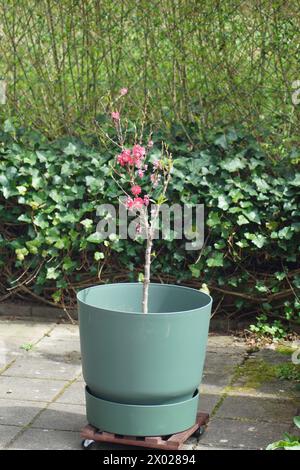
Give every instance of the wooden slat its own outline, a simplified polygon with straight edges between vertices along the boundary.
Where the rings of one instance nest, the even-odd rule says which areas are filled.
[[[191,435],[201,426],[206,425],[209,419],[209,415],[205,413],[198,413],[195,425],[188,429],[182,432],[174,434],[167,439],[164,439],[160,436],[153,436],[149,437],[147,436],[142,439],[139,439],[135,436],[120,436],[112,433],[97,431],[97,429],[90,425],[86,425],[81,432],[81,438],[92,440],[99,442],[109,442],[109,443],[143,447],[148,448],[171,450],[179,450]]]
[[[147,443],[160,444],[163,442],[164,442],[161,436],[146,436],[145,438],[145,442]]]

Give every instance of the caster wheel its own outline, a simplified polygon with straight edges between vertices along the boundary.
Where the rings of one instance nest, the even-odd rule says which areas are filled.
[[[94,448],[96,443],[94,440],[90,440],[86,439],[87,440],[83,440],[81,444],[83,449],[85,450]]]
[[[193,435],[194,437],[198,438],[202,436],[205,431],[205,426],[200,426],[195,432]]]

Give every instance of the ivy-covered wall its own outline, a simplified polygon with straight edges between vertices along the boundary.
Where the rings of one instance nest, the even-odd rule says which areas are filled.
[[[258,139],[248,134],[241,128],[224,128],[203,138],[197,128],[188,129],[192,142],[186,138],[186,129],[174,126],[167,132],[153,134],[154,146],[152,152],[159,156],[162,140],[168,144],[174,159],[174,170],[168,193],[169,202],[192,202],[205,204],[205,244],[201,252],[186,252],[183,242],[177,240],[157,241],[154,248],[155,255],[152,265],[152,279],[168,282],[177,282],[198,287],[205,283],[213,294],[218,311],[238,315],[248,313],[299,323],[300,315],[299,293],[300,285],[299,253],[300,229],[300,176],[297,170],[298,161],[293,154],[277,160],[267,157]],[[111,144],[84,143],[70,137],[51,142],[36,132],[15,129],[11,122],[6,121],[0,134],[0,299],[37,299],[61,305],[72,305],[76,289],[98,282],[137,280],[143,271],[143,244],[113,238],[100,244],[94,236],[97,220],[95,210],[98,203],[116,202],[120,190],[109,175],[108,162],[115,156],[116,150]]]

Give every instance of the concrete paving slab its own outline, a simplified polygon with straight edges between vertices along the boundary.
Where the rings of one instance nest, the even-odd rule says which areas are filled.
[[[244,419],[270,422],[277,423],[285,423],[290,424],[297,413],[298,407],[300,407],[300,400],[297,402],[293,400],[282,400],[265,398],[249,397],[237,397],[228,396],[224,401],[218,410],[216,416],[219,418],[229,418]]]
[[[47,406],[47,402],[40,402],[28,403],[27,401],[6,399],[0,399],[0,424],[3,425],[26,426],[33,420],[35,416],[39,413]]]
[[[223,355],[227,354],[232,355],[239,354],[243,354],[247,349],[246,344],[239,338],[232,336],[222,335],[210,334],[208,339],[207,352],[218,352],[221,347]]]
[[[286,399],[296,399],[299,395],[299,391],[297,391],[295,382],[288,380],[272,379],[265,377],[266,378],[261,380],[260,378],[258,382],[253,381],[245,374],[240,377],[233,383],[228,392],[229,395],[236,396],[251,396],[263,398]]]
[[[215,451],[217,450],[224,451],[228,450],[226,451],[238,450],[233,448],[227,447],[218,447],[206,445],[197,444],[197,445],[195,449],[196,450],[202,451],[200,450],[209,451]],[[241,450],[249,450],[244,448],[242,449],[238,449]]]
[[[1,339],[12,337],[19,338],[26,338],[27,340],[36,341],[41,338],[54,327],[54,323],[35,322],[30,320],[24,321],[15,320],[15,321],[8,320],[6,321],[1,321],[0,326],[0,335]]]
[[[4,362],[7,357],[15,357],[13,358],[24,356],[27,351],[23,348],[34,348],[34,341],[30,341],[27,337],[11,337],[3,338],[2,339],[0,335],[0,359]]]
[[[58,397],[57,401],[58,403],[75,404],[85,406],[85,384],[81,381],[76,381],[67,388],[62,395]]]
[[[226,387],[230,384],[233,376],[233,370],[232,373],[223,374],[211,373],[203,375],[201,384],[199,389],[201,393],[218,395],[222,395],[225,391]]]
[[[265,449],[268,444],[282,438],[283,433],[287,431],[288,428],[286,424],[276,423],[275,427],[273,423],[267,423],[251,421],[243,421],[231,419],[225,419],[213,418],[210,422],[208,427],[201,439],[200,445],[207,445],[213,447],[229,447],[237,449]]]
[[[21,430],[22,428],[17,426],[9,425],[11,426],[4,425],[0,425],[0,449],[3,449]]]
[[[76,431],[79,433],[82,428],[87,424],[85,406],[78,405],[74,405],[58,403],[52,403],[47,409],[42,412],[32,424],[32,428],[38,428],[51,430],[55,430]]]
[[[63,340],[58,340],[48,337],[40,341],[38,345],[34,348],[34,352],[44,358],[57,362],[63,362],[77,364],[81,364],[81,358],[79,340],[71,340],[67,341]]]
[[[222,395],[218,394],[210,394],[200,393],[198,408],[199,411],[211,414],[216,406],[220,401]]]
[[[26,449],[27,450],[79,450],[81,449],[81,441],[78,432],[55,430],[27,429],[8,447],[9,449],[20,450]]]
[[[244,361],[245,353],[239,354],[227,354],[221,355],[220,352],[213,351],[213,352],[209,351],[211,352],[207,352],[204,367],[204,371],[208,373],[212,371],[215,372],[222,372],[220,373],[228,372],[232,372],[233,369]]]
[[[276,350],[265,348],[252,354],[251,357],[253,360],[262,361],[266,362],[267,364],[274,365],[282,364],[287,363],[291,363],[291,358],[292,354],[283,354],[279,352],[275,349]]]
[[[41,379],[36,379],[17,377],[9,377],[1,375],[0,378],[0,398],[2,398],[13,400],[24,400],[45,402],[51,401],[67,383],[66,381]]]
[[[0,358],[0,374],[5,372],[5,371],[9,366],[13,364],[16,359],[13,355],[9,354],[7,355],[5,355],[5,357]]]
[[[79,330],[78,325],[66,324],[57,324],[53,330],[51,332],[49,336],[52,340],[63,340],[70,341],[74,340],[77,341],[79,340]]]
[[[38,355],[28,353],[26,357],[20,358],[3,373],[2,376],[19,377],[41,378],[65,380],[70,380],[75,378],[81,371],[81,364],[76,365],[62,360],[58,361],[48,359]]]

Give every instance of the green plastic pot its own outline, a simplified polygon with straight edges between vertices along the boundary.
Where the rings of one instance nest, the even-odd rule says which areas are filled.
[[[87,418],[89,423],[104,431],[120,434],[140,436],[165,435],[182,431],[190,427],[195,423],[199,396],[198,387],[201,381],[205,357],[212,301],[210,296],[194,289],[179,286],[163,284],[150,284],[149,293],[149,314],[141,313],[142,294],[143,286],[139,283],[121,283],[97,286],[85,289],[78,293],[80,336],[83,373],[86,384],[86,400]]]

